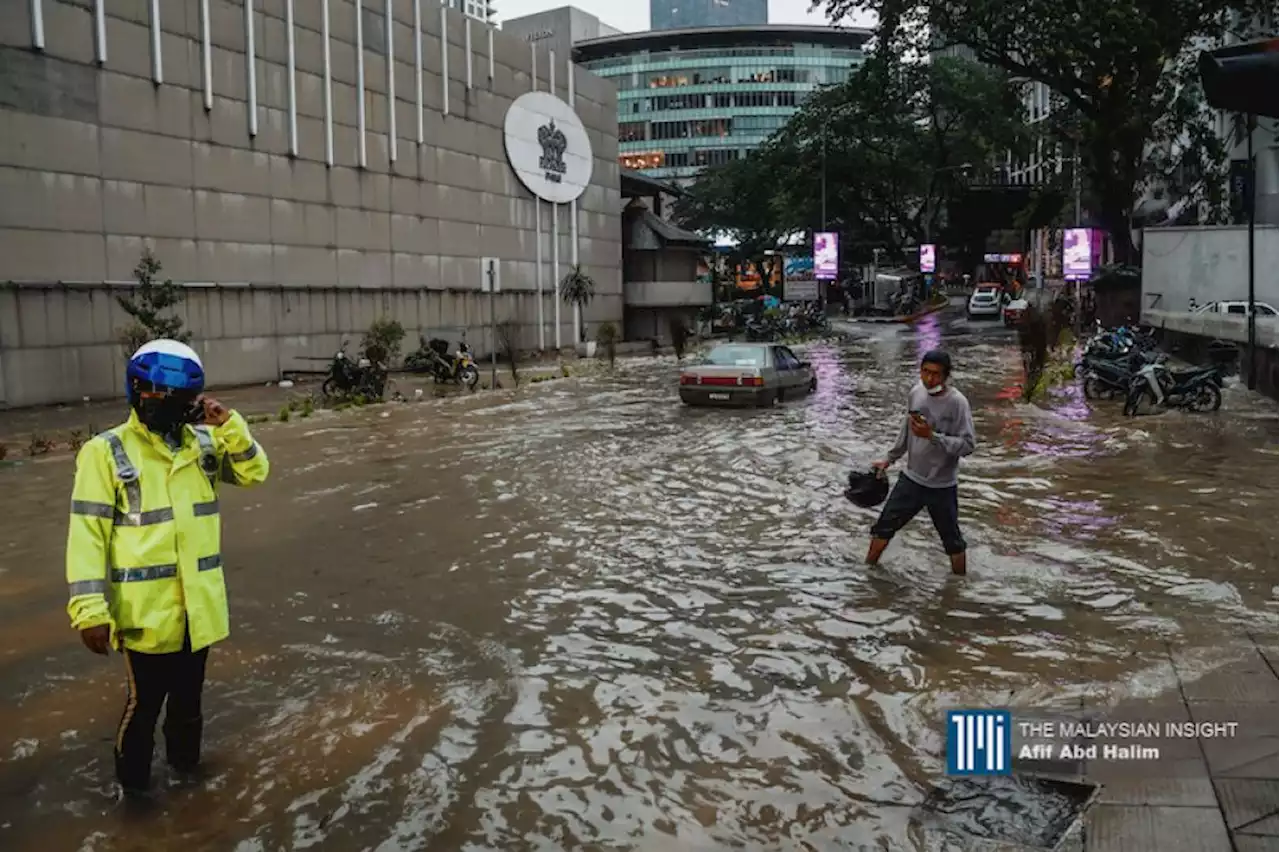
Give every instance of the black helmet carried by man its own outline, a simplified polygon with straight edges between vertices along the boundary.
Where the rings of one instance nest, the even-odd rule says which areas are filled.
[[[848,483],[844,493],[846,498],[851,502],[863,508],[872,508],[884,502],[888,495],[889,489],[888,479],[884,471],[851,471],[848,476]]]

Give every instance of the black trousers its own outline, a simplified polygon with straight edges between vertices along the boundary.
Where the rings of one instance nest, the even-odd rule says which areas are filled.
[[[165,709],[164,734],[169,765],[180,771],[192,771],[199,765],[202,730],[201,700],[208,654],[208,647],[192,653],[189,633],[181,651],[165,654],[149,654],[128,650],[124,651],[128,681],[128,697],[115,742],[115,764],[117,779],[126,791],[146,791],[150,785],[156,726],[161,710]]]
[[[920,485],[904,475],[899,475],[878,519],[872,527],[871,534],[874,538],[889,540],[923,509],[927,509],[931,519],[941,539],[945,552],[952,555],[964,552],[967,546],[959,528],[957,486],[934,488]]]

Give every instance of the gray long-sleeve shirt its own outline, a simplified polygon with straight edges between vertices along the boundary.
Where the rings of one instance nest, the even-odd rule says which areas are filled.
[[[907,454],[907,468],[904,475],[917,484],[927,487],[942,488],[957,485],[957,471],[960,458],[973,452],[975,445],[975,431],[970,407],[967,398],[959,391],[950,387],[941,394],[931,396],[921,383],[917,383],[908,394],[908,411],[919,410],[933,428],[933,436],[929,439],[920,438],[911,433],[909,427],[910,414],[905,414],[896,443],[885,457],[892,463]]]

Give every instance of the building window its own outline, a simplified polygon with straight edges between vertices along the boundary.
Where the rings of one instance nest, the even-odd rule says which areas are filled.
[[[619,160],[621,165],[626,168],[638,170],[659,168],[664,165],[664,152],[656,151],[654,152],[620,154]]]
[[[646,126],[645,122],[631,122],[629,123],[620,123],[618,127],[618,138],[619,142],[625,142],[642,141],[646,138],[645,134]]]

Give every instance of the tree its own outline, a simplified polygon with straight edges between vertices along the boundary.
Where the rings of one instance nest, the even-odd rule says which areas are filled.
[[[183,300],[185,293],[169,279],[157,281],[162,265],[148,248],[144,250],[133,272],[137,286],[128,296],[117,296],[118,305],[133,319],[120,331],[120,342],[126,350],[125,355],[129,358],[142,345],[152,340],[166,338],[185,343],[190,341],[191,332],[181,330],[184,323],[182,317],[163,314]]]
[[[877,55],[862,65],[846,82],[815,93],[769,144],[779,193],[774,202],[781,218],[793,226],[815,228],[822,220],[824,174],[828,226],[899,255],[905,245],[940,241],[947,200],[963,190],[966,175],[985,170],[985,164],[1006,150],[1021,151],[1031,138],[1022,119],[1018,92],[1004,73],[962,59],[941,58],[931,62],[904,63]]]
[[[752,151],[748,156],[705,170],[681,200],[675,210],[676,219],[682,227],[709,235],[723,233],[737,244],[729,259],[737,265],[752,265],[759,270],[764,284],[771,280],[772,264],[777,256],[772,253],[780,248],[789,234],[797,230],[794,222],[784,220],[775,202],[779,186],[778,176],[782,163],[776,160],[775,151],[767,145]]]
[[[561,297],[566,304],[578,307],[578,316],[580,323],[586,307],[595,296],[595,282],[585,271],[581,265],[573,265],[560,282]],[[575,331],[577,342],[581,342],[585,339],[584,334],[585,324],[583,323]]]
[[[902,50],[926,51],[953,45],[967,46],[978,61],[1025,80],[1043,83],[1054,93],[1053,129],[1067,140],[1065,157],[1078,155],[1091,206],[1110,234],[1120,261],[1131,260],[1134,254],[1130,228],[1135,201],[1146,187],[1161,184],[1203,207],[1212,221],[1225,211],[1224,151],[1205,105],[1193,62],[1195,52],[1208,41],[1220,39],[1234,21],[1274,20],[1274,8],[1261,0],[1025,0],[1019,3],[989,0],[813,0],[834,21],[856,12],[875,13],[882,25],[877,44],[892,53]]]

